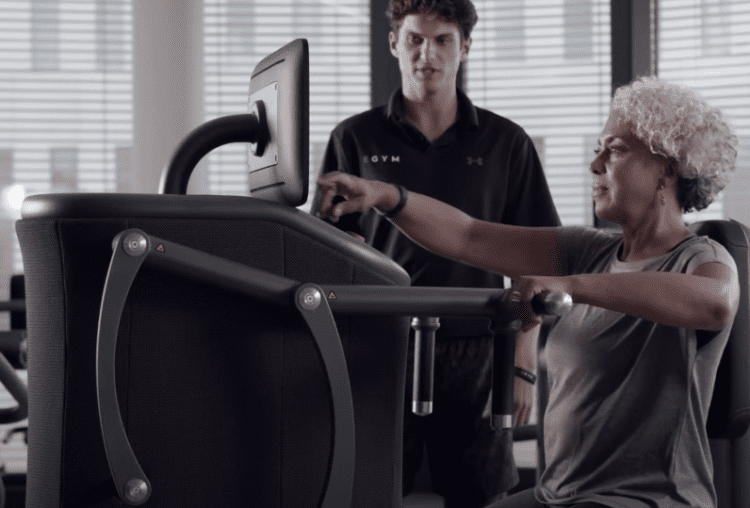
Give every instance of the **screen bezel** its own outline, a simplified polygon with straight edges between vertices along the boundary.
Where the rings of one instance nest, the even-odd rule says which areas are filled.
[[[250,196],[282,203],[295,207],[303,204],[307,201],[309,182],[309,49],[307,40],[299,38],[293,41],[263,59],[255,67],[250,82],[248,107],[251,111],[258,97],[267,96],[270,85],[278,85],[276,106],[272,100],[267,101],[266,114],[270,136],[264,154],[276,153],[279,161],[270,164],[248,150],[248,188]]]

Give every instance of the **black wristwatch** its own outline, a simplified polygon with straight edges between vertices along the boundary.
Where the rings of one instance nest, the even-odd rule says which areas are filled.
[[[535,374],[525,369],[519,367],[515,367],[515,376],[519,377],[532,384],[535,384],[537,377]]]
[[[406,205],[408,200],[409,194],[408,190],[404,186],[400,185],[396,185],[399,192],[400,198],[398,203],[395,207],[388,211],[384,211],[378,207],[374,208],[387,219],[394,219],[403,209]]]

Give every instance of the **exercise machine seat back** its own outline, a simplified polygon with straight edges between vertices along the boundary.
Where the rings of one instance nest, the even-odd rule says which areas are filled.
[[[136,277],[123,311],[116,348],[116,384],[120,411],[133,450],[154,487],[147,507],[317,507],[325,486],[331,452],[332,412],[330,390],[310,334],[299,313],[145,265]],[[23,218],[16,225],[25,267],[28,337],[29,432],[27,506],[37,508],[127,506],[115,498],[98,421],[95,372],[97,324],[105,278],[112,253],[113,237],[127,228],[137,228],[155,236],[294,280],[324,284],[409,285],[407,272],[382,254],[306,213],[272,202],[239,196],[119,194],[48,194],[26,198]],[[408,317],[336,315],[336,320],[351,380],[355,420],[356,453],[352,507],[401,507],[402,434]]]

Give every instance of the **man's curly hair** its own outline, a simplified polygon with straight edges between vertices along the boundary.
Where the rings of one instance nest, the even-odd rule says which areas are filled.
[[[463,40],[468,39],[478,19],[477,11],[470,0],[390,0],[386,14],[390,21],[392,30],[398,34],[402,20],[409,14],[436,14],[447,21],[458,23]]]
[[[683,212],[705,209],[727,184],[734,172],[738,149],[738,139],[719,110],[710,106],[693,92],[675,85],[669,84],[654,77],[643,77],[617,89],[612,104],[612,112],[617,112],[630,126],[630,131],[654,153],[663,157],[668,161],[668,175],[676,170],[678,177],[678,201]]]

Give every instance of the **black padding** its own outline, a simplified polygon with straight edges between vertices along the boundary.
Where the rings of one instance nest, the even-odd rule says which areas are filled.
[[[698,222],[691,225],[690,229],[699,235],[708,237],[723,245],[733,258],[737,266],[740,285],[740,302],[731,333],[719,366],[707,423],[707,430],[709,438],[738,438],[746,433],[750,424],[750,299],[748,293],[750,289],[750,277],[748,271],[750,264],[749,252],[750,240],[750,229],[735,220],[711,220]]]
[[[124,310],[117,347],[117,389],[123,419],[132,447],[154,488],[147,507],[263,506],[314,507],[320,500],[330,456],[332,411],[329,389],[312,340],[300,316],[292,308],[286,310],[146,266],[136,278]],[[94,356],[99,305],[114,236],[121,230],[134,227],[156,236],[293,279],[321,284],[409,284],[407,273],[381,255],[307,214],[253,199],[224,196],[108,195],[52,195],[39,199],[45,211],[29,212],[16,224],[25,264],[28,313],[30,405],[28,507],[61,507],[126,506],[111,498],[112,487],[99,429],[95,397]],[[355,413],[356,457],[353,507],[395,507],[401,505],[401,439],[408,318],[336,316],[351,378]]]
[[[23,274],[16,274],[11,276],[10,283],[10,296],[11,300],[25,299],[24,278]],[[25,309],[22,311],[10,311],[10,328],[13,330],[26,330],[26,318]]]

